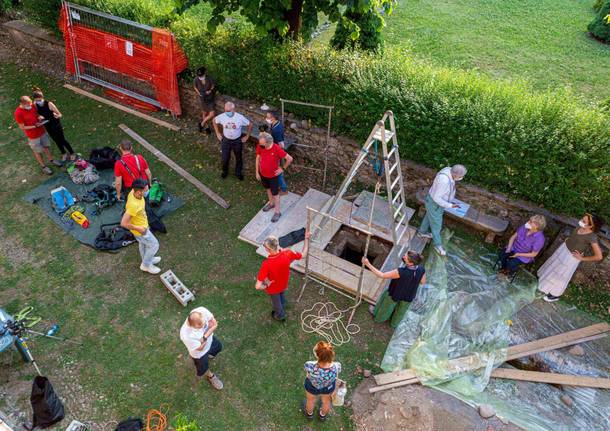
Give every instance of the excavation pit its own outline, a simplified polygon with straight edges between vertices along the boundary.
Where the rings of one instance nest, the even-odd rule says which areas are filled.
[[[325,251],[332,254],[353,264],[360,266],[362,258],[365,250],[367,235],[346,225],[342,225],[325,248]],[[378,268],[382,267],[392,248],[392,243],[375,236],[371,236],[368,252],[368,258],[371,263]]]

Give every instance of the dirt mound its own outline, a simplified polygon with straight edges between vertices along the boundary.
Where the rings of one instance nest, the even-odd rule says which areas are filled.
[[[451,396],[436,390],[419,385],[410,385],[369,395],[368,389],[375,384],[373,379],[365,379],[356,389],[351,399],[353,411],[353,421],[357,430],[366,431],[477,431],[516,431],[522,429],[514,425],[502,423],[497,417],[483,419],[475,409]]]

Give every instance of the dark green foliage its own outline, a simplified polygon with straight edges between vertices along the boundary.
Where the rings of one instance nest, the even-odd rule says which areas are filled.
[[[604,0],[604,1],[592,22],[588,25],[588,29],[591,34],[596,38],[600,40],[605,42],[610,43],[610,0]]]
[[[595,12],[598,12],[604,4],[605,0],[595,0],[594,5],[593,3],[593,8]]]
[[[31,19],[41,24],[45,27],[57,30],[56,24],[59,17],[59,13],[61,5],[61,0],[22,0],[21,4],[23,9]]]
[[[384,25],[383,20],[377,11],[367,11],[363,13],[350,11],[346,11],[343,18],[338,23],[335,32],[330,41],[331,46],[336,49],[343,49],[347,48],[378,52],[382,47],[381,29]]]

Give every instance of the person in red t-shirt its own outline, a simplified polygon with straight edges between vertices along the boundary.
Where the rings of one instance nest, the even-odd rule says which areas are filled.
[[[19,105],[14,112],[14,117],[20,129],[24,131],[36,160],[45,174],[52,175],[53,171],[44,163],[41,154],[44,153],[49,162],[57,166],[61,167],[62,163],[54,159],[50,151],[50,142],[42,122],[44,118],[38,114],[37,110],[30,97],[26,96],[21,96]]]
[[[283,321],[286,317],[284,307],[286,303],[284,293],[288,286],[290,275],[290,266],[293,261],[301,259],[308,254],[310,233],[305,231],[305,236],[304,245],[301,253],[295,252],[289,249],[280,250],[278,238],[271,236],[263,241],[263,246],[268,253],[268,257],[263,262],[260,268],[255,286],[256,290],[265,290],[271,299],[273,308],[271,315],[275,320]]]
[[[256,158],[255,165],[256,179],[262,183],[267,192],[268,198],[268,202],[263,208],[264,213],[272,209],[275,210],[270,222],[277,222],[281,216],[280,206],[279,185],[279,177],[292,162],[293,158],[279,145],[273,142],[273,137],[269,133],[263,132],[259,136],[259,143],[256,148]],[[283,167],[279,166],[282,160],[284,161]]]
[[[132,186],[134,180],[141,178],[145,180],[150,184],[152,180],[152,174],[146,161],[142,155],[136,155],[132,154],[133,145],[129,140],[125,139],[120,142],[119,149],[121,153],[121,158],[115,162],[114,170],[115,176],[115,187],[117,195],[117,199],[121,200],[122,191],[125,191],[125,195],[127,195]]]

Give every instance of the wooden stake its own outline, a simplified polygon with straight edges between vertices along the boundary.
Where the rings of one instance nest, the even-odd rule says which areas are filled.
[[[230,205],[222,198],[169,158],[161,152],[139,135],[124,124],[120,124],[119,128],[144,147],[151,152],[161,161],[166,164],[198,189],[223,208],[228,209]]]
[[[64,87],[71,90],[76,93],[113,107],[120,110],[151,122],[174,131],[179,131],[180,129],[178,126],[145,114],[112,101],[89,92],[77,87],[73,86],[69,84],[64,84]]]

